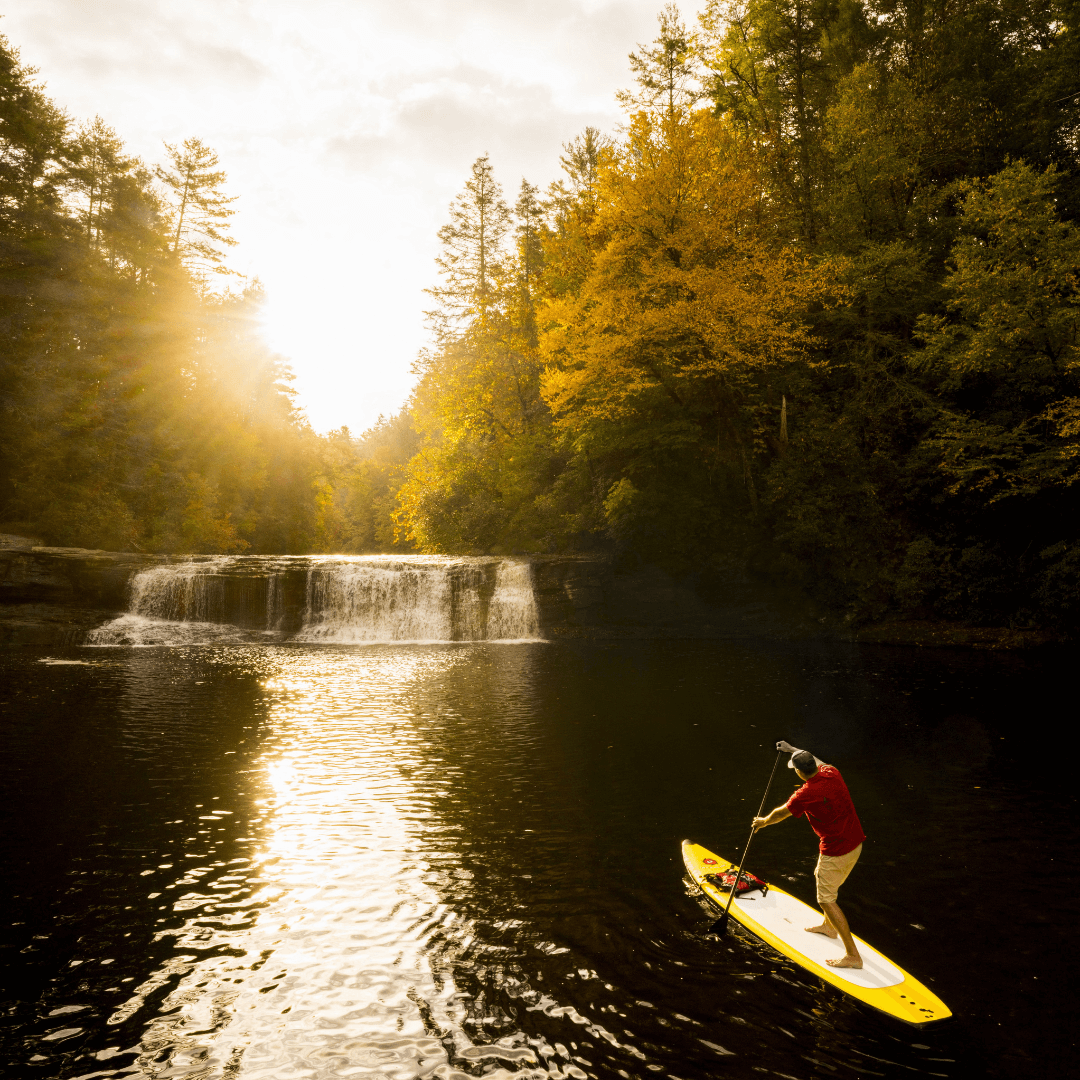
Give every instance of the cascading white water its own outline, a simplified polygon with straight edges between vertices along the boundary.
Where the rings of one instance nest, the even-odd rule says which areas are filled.
[[[294,640],[312,642],[431,642],[497,640],[539,640],[539,623],[528,563],[501,560],[387,562],[360,560],[343,565],[313,567],[308,571],[307,600],[303,626]]]
[[[488,640],[521,640],[538,639],[540,635],[539,614],[536,603],[532,580],[531,568],[528,563],[504,561],[497,566],[495,589],[489,605],[486,632]]]
[[[270,575],[267,585],[266,620],[266,631],[281,631],[284,619],[284,603],[282,575],[275,573]]]
[[[410,557],[298,558],[222,556],[161,565],[138,572],[131,581],[128,613],[89,633],[87,645],[146,645],[281,640],[315,643],[361,643],[540,640],[538,612],[533,592],[531,568],[527,562],[489,558]]]
[[[226,559],[216,559],[203,562],[157,566],[137,573],[131,583],[129,612],[146,618],[177,622],[225,622],[223,582],[216,575],[226,564]]]
[[[128,613],[89,632],[86,639],[86,645],[135,645],[186,644],[241,641],[246,639],[241,630],[227,620],[225,589],[221,571],[229,566],[228,556],[191,562],[163,565],[140,571],[130,580]]]
[[[88,646],[121,646],[188,645],[241,643],[250,640],[250,636],[236,626],[226,624],[159,620],[139,615],[125,614],[87,633],[84,644]]]
[[[406,565],[391,568],[361,563],[326,568],[314,567],[308,571],[307,596],[304,624],[295,640],[310,642],[334,642],[451,641],[453,632],[451,576],[445,567],[426,569]]]

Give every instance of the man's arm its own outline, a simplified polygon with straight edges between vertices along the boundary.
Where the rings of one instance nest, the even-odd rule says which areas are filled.
[[[764,827],[778,823],[792,816],[791,812],[786,805],[781,805],[772,810],[766,817],[755,817],[752,822],[752,826],[755,832]]]

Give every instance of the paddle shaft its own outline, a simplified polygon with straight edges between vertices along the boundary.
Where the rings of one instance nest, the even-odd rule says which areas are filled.
[[[756,831],[752,829],[738,867],[735,880],[730,891],[728,900],[723,913],[716,927],[718,933],[722,935],[726,930],[731,905],[736,893],[746,861],[750,847]],[[757,816],[761,816],[774,778],[776,769],[783,751],[778,751],[770,775],[769,780],[763,795]]]

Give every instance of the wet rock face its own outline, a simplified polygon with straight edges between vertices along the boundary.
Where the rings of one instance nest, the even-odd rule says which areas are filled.
[[[5,604],[0,609],[0,645],[61,646],[75,646],[83,644],[88,634],[113,613],[101,609],[55,604]]]
[[[538,557],[533,563],[534,586],[541,624],[548,633],[556,635],[621,636],[641,630],[704,634],[716,621],[716,612],[703,602],[691,583],[677,580],[660,568],[647,566],[627,570],[618,568],[611,559],[601,556]]]
[[[533,586],[541,626],[545,631],[579,629],[601,626],[608,617],[608,580],[611,572],[607,560],[595,557],[544,557],[533,561]]]
[[[35,538],[12,534],[4,533],[0,533],[0,550],[9,549],[28,550],[41,545],[41,541]]]
[[[34,547],[0,549],[0,604],[21,603],[71,603],[107,609],[124,608],[129,578],[137,569],[163,561],[163,557],[128,553],[117,553],[70,548]]]
[[[123,610],[126,605],[128,582],[137,569],[161,561],[161,557],[132,554],[37,546],[30,539],[4,535],[0,544],[0,642],[11,644],[50,645],[79,644],[90,629]]]
[[[541,626],[547,636],[733,638],[762,636],[773,637],[805,637],[823,633],[818,614],[804,597],[782,588],[774,588],[752,581],[738,569],[722,575],[712,572],[707,586],[693,574],[680,578],[655,565],[620,566],[616,561],[602,556],[552,556],[533,559],[534,585]]]
[[[71,580],[62,570],[61,564],[35,556],[31,550],[0,550],[0,602],[7,604],[31,603],[37,601],[62,602],[73,597],[74,589]]]

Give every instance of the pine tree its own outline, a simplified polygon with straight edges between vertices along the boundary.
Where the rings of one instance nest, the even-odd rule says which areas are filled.
[[[544,261],[543,239],[546,232],[546,207],[538,197],[539,189],[523,178],[518,199],[513,210],[517,223],[514,231],[517,242],[519,277],[524,295],[530,304],[535,296],[536,286],[543,269]]]
[[[77,163],[71,171],[71,182],[76,198],[76,206],[88,244],[100,250],[102,242],[103,222],[107,209],[110,192],[119,177],[131,172],[135,165],[135,161],[122,155],[123,144],[113,129],[106,125],[99,115],[81,129],[75,141],[75,149],[78,156]]]
[[[196,138],[189,138],[179,147],[164,143],[170,163],[168,168],[156,167],[155,174],[171,194],[171,252],[186,266],[200,276],[208,272],[225,275],[236,273],[224,266],[224,248],[235,246],[237,241],[228,234],[228,219],[236,213],[229,205],[237,200],[224,194],[225,172],[217,168],[219,161],[217,153]]]
[[[620,91],[616,98],[628,110],[643,108],[661,110],[670,118],[689,110],[704,96],[700,84],[696,37],[687,28],[676,5],[669,2],[658,16],[660,33],[651,46],[639,45],[638,51],[629,54],[630,66],[639,87],[634,91]]]
[[[36,81],[37,69],[22,65],[19,50],[13,48],[6,37],[0,35],[0,196],[0,231],[8,244],[35,228],[48,228],[51,233],[63,214],[63,186],[73,153],[68,134],[69,118],[45,95],[43,85]]]
[[[601,159],[604,153],[613,147],[613,141],[594,127],[588,125],[582,133],[563,145],[560,164],[567,179],[553,182],[548,191],[549,203],[553,211],[556,228],[560,228],[570,214],[589,217],[596,209],[595,197]]]
[[[497,298],[496,282],[501,272],[505,253],[503,244],[511,223],[510,211],[503,198],[501,185],[495,180],[489,157],[485,155],[475,161],[464,189],[450,205],[450,221],[437,233],[443,249],[435,261],[444,283],[425,291],[436,301],[436,307],[426,313],[436,337],[442,341],[461,332],[473,319],[486,320]]]
[[[836,83],[867,50],[873,38],[860,3],[843,5],[835,0],[711,0],[702,17],[701,51],[711,72],[708,88],[717,114],[728,118],[786,196],[787,209],[775,226],[786,239],[794,226],[803,240],[814,242],[820,232],[829,162],[823,148],[823,130]]]

